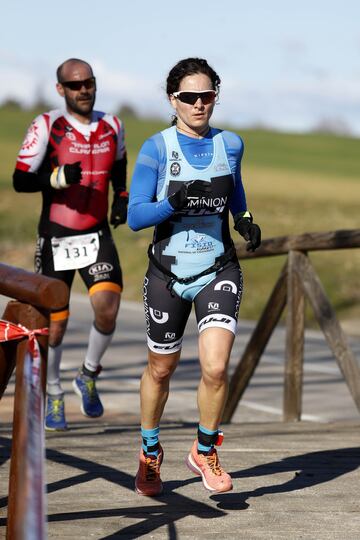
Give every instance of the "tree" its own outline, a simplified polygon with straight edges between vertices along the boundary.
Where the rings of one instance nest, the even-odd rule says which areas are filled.
[[[1,104],[1,108],[5,109],[6,108],[16,110],[22,110],[23,108],[21,104],[17,99],[13,98],[8,98]]]
[[[131,105],[127,103],[126,103],[122,105],[121,105],[118,111],[117,115],[121,118],[129,117],[132,118],[137,118],[138,116],[136,111],[134,107]]]

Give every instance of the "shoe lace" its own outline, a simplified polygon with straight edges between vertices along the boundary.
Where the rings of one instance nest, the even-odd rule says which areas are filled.
[[[146,480],[149,481],[155,481],[160,472],[160,467],[159,458],[155,459],[150,457],[146,457],[145,460],[145,472]]]
[[[51,412],[54,419],[54,420],[59,421],[62,419],[63,413],[64,405],[62,400],[53,400],[52,403],[52,407]]]
[[[94,380],[89,380],[85,382],[87,394],[89,401],[93,402],[97,400],[98,398]]]
[[[204,457],[212,473],[217,476],[221,476],[224,472],[220,464],[217,453],[215,450],[212,454],[206,455]]]

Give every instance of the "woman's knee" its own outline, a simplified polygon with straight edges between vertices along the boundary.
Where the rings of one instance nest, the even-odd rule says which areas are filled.
[[[157,366],[151,365],[153,366],[149,366],[149,371],[153,380],[158,384],[160,384],[167,383],[170,379],[171,376],[173,372],[174,371],[170,369],[165,367]]]
[[[178,356],[176,353],[171,355],[161,355],[154,353],[150,352],[149,357],[148,369],[151,376],[156,383],[160,384],[168,382],[171,376],[175,370],[178,360]]]
[[[222,384],[227,381],[227,362],[219,362],[213,363],[209,362],[203,364],[202,369],[202,376],[206,383],[218,386]]]

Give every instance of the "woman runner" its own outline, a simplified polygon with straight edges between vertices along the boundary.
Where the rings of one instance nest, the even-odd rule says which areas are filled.
[[[232,489],[231,477],[221,466],[215,446],[222,443],[222,435],[219,428],[228,391],[227,370],[235,333],[242,292],[242,275],[229,230],[229,209],[234,219],[234,228],[248,241],[248,249],[255,250],[261,243],[261,233],[246,205],[246,199],[241,178],[241,161],[244,147],[241,137],[231,132],[212,128],[209,123],[220,90],[220,78],[204,59],[188,58],[178,62],[170,71],[167,80],[167,95],[175,113],[171,127],[149,138],[142,147],[137,159],[130,191],[128,223],[134,231],[155,226],[153,241],[148,251],[149,265],[144,282],[144,304],[147,329],[148,363],[141,380],[141,423],[142,445],[135,485],[138,494],[150,496],[160,495],[163,488],[159,472],[164,453],[159,441],[159,424],[169,393],[169,380],[179,361],[184,330],[194,303],[199,333],[199,356],[201,375],[198,391],[199,426],[195,440],[186,461],[189,468],[197,475],[201,476],[205,488],[212,492],[224,492]]]

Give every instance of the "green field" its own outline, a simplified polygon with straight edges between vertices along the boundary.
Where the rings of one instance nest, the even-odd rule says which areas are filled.
[[[322,134],[295,135],[262,130],[232,130],[241,133],[245,143],[245,152],[243,162],[243,179],[247,195],[248,205],[256,220],[262,226],[263,238],[308,232],[359,228],[360,174],[360,139]],[[32,256],[40,205],[40,194],[17,194],[12,189],[11,178],[17,153],[27,127],[34,116],[34,112],[8,108],[0,108],[0,243],[1,261],[32,270]],[[359,284],[360,250],[346,250],[310,254],[311,258],[340,319],[360,317],[360,289]],[[114,236],[120,253],[125,281],[124,299],[140,300],[142,279],[146,266],[146,249],[152,234],[151,230],[134,233],[126,225],[114,230]],[[243,262],[246,287],[241,312],[243,318],[257,318],[269,294],[285,257],[274,257]],[[126,118],[125,123],[129,161],[129,179],[140,147],[147,137],[166,126],[161,121]],[[85,290],[78,280],[75,285],[78,290]],[[234,234],[235,241],[242,240]]]

